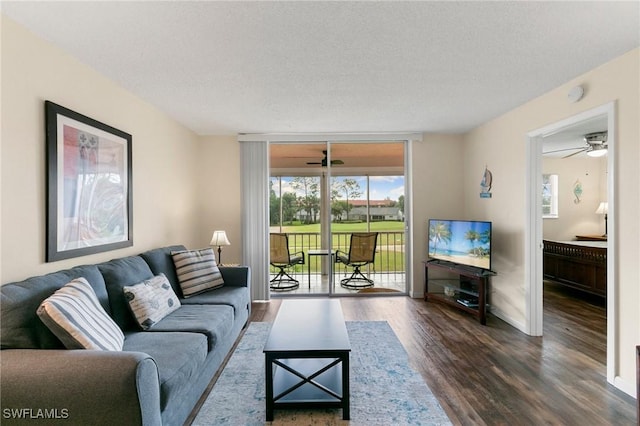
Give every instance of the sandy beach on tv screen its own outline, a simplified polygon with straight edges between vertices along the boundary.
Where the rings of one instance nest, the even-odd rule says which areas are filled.
[[[481,257],[483,258],[468,256],[454,256],[442,254],[437,254],[437,258],[442,260],[460,263],[485,269],[490,269],[490,259],[487,257]]]

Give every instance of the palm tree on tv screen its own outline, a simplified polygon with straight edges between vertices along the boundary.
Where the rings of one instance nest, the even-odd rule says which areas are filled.
[[[476,231],[472,230],[468,230],[465,234],[465,239],[469,241],[471,245],[471,250],[468,252],[473,255],[478,255],[478,252],[476,247],[475,246],[475,242],[479,240],[480,240],[480,234]]]
[[[433,255],[435,255],[437,250],[437,246],[439,242],[443,242],[447,243],[451,241],[451,232],[450,225],[446,223],[442,222],[433,222],[430,226],[429,236],[433,243]]]
[[[480,242],[483,246],[484,245],[490,244],[490,241],[491,233],[489,229],[485,229],[480,235]],[[484,248],[485,247],[480,247],[480,252],[481,256],[485,257],[489,255],[489,250]]]

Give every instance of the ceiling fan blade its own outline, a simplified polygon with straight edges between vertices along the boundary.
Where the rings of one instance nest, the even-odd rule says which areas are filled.
[[[321,165],[322,167],[326,167],[328,163],[328,153],[325,149],[321,152],[324,154],[324,158],[319,162],[308,162],[305,164],[310,165]],[[342,165],[344,164],[343,160],[337,159],[333,160],[330,161],[331,165]]]
[[[543,152],[543,155],[566,151],[577,150],[582,150],[587,148],[581,147],[577,147],[575,148],[568,148],[556,150],[549,151]]]
[[[585,148],[571,154],[567,155],[561,158],[565,159],[576,155],[581,153],[585,151],[587,151],[588,148]]]

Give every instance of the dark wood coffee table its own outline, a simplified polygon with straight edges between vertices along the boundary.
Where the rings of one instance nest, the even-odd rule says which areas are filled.
[[[266,421],[273,421],[274,409],[308,408],[312,407],[329,408],[342,408],[343,420],[350,420],[349,387],[349,356],[351,348],[339,300],[319,299],[299,299],[283,301],[264,348],[266,380]]]

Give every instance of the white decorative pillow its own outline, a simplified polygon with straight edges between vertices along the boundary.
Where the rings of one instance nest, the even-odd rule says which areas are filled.
[[[101,305],[93,289],[85,278],[77,278],[68,283],[42,302],[37,310],[37,314],[41,320],[62,342],[67,349],[86,349],[119,351],[123,349],[124,335],[112,318],[107,314]]]
[[[180,302],[165,275],[163,273],[136,285],[123,287],[125,297],[139,325],[145,330],[149,329],[160,320],[181,306]]]
[[[178,279],[185,298],[192,296],[199,293],[217,288],[222,287],[224,283],[222,276],[216,263],[214,253],[210,247],[205,249],[176,251],[171,252],[175,267]]]

